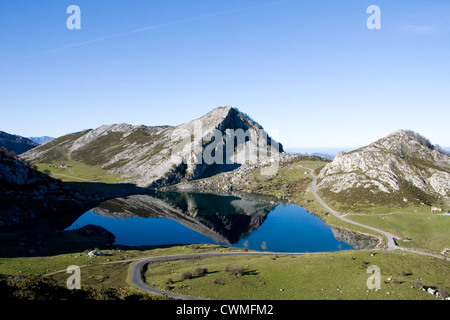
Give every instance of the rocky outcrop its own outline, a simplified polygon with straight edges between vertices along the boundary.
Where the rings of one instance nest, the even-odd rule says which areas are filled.
[[[80,189],[52,178],[26,165],[14,157],[0,150],[0,232],[7,232],[28,229],[34,229],[43,232],[50,229],[65,229],[82,214],[91,208],[96,206],[108,198],[123,195],[122,190],[118,192],[104,193]]]
[[[227,171],[206,179],[201,179],[178,184],[170,189],[182,190],[187,191],[187,190],[204,192],[205,191],[239,191],[251,193],[255,193],[254,189],[249,191],[247,178],[256,173],[263,175],[268,179],[276,175],[279,169],[283,166],[296,160],[303,159],[306,157],[296,154],[283,153],[279,153],[278,161],[275,163],[268,163],[264,165],[244,164],[232,171]]]
[[[160,126],[154,127],[119,124],[103,126],[94,130],[88,130],[56,139],[23,155],[22,158],[34,163],[44,163],[52,161],[77,161],[92,166],[97,166],[111,173],[119,175],[121,179],[143,187],[169,185],[184,180],[193,180],[236,169],[243,164],[248,163],[262,165],[276,161],[276,154],[283,151],[282,146],[270,138],[260,125],[246,115],[231,107],[219,107],[200,118],[177,126]]]
[[[381,242],[381,240],[372,235],[364,234],[346,229],[335,226],[331,226],[333,234],[338,241],[344,242],[350,245],[354,248],[360,250],[364,250],[373,249],[377,247]]]
[[[450,157],[438,147],[433,146],[427,139],[411,131],[400,130],[367,146],[348,153],[339,153],[332,162],[326,165],[318,176],[318,191],[328,190],[335,194],[339,194],[356,190],[369,191],[373,194],[389,194],[398,196],[403,194],[402,202],[415,201],[423,202],[438,201],[448,201],[450,197]],[[358,199],[363,202],[368,199]]]

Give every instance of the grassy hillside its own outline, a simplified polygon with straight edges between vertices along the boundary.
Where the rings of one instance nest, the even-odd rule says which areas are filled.
[[[365,215],[348,215],[347,218],[357,222],[372,226],[389,232],[393,234],[399,239],[398,244],[403,247],[417,249],[428,250],[434,252],[440,252],[446,248],[450,248],[450,239],[449,235],[450,225],[450,216],[428,213],[424,214],[416,213],[393,213],[395,214]]]
[[[127,179],[121,179],[119,174],[115,174],[111,173],[107,170],[103,169],[99,166],[88,165],[82,162],[72,160],[72,161],[60,161],[41,163],[34,163],[38,170],[47,174],[57,179],[67,182],[77,182],[84,181],[91,182],[114,183],[124,182]]]
[[[297,156],[291,160],[282,163],[276,170],[263,168],[258,167],[250,169],[246,168],[243,172],[239,168],[237,171],[221,173],[212,177],[188,182],[187,185],[193,188],[216,190],[223,189],[232,186],[233,190],[249,193],[255,193],[264,194],[292,201],[303,201],[312,181],[312,178],[309,173],[303,166],[320,171],[329,161],[320,157],[312,156]],[[273,174],[261,174],[267,172],[273,172]]]
[[[425,194],[416,188],[413,192],[406,189],[402,191],[394,192],[389,194],[382,192],[372,193],[373,189],[353,188],[337,193],[324,189],[318,191],[319,196],[332,208],[338,212],[347,213],[361,213],[376,214],[403,211],[401,212],[422,213],[429,213],[431,210],[431,204],[442,203],[441,207],[446,211],[448,207],[443,203],[439,202],[439,199]],[[415,200],[406,202],[402,199],[417,199],[418,196],[422,200]],[[422,193],[425,196],[421,197]],[[423,199],[429,199],[428,201]]]

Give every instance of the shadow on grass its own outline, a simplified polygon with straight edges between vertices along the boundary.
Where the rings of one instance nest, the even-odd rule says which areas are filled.
[[[254,275],[258,275],[259,273],[259,271],[257,270],[247,270],[249,271],[245,271],[243,274],[243,276]]]
[[[172,284],[172,285],[185,282],[186,281],[198,278],[201,278],[208,275],[217,273],[220,271],[209,271],[202,274],[196,275],[192,275],[185,279],[181,279],[177,280],[172,279],[172,282],[167,284],[170,284],[168,285]],[[172,277],[167,277],[170,278]]]

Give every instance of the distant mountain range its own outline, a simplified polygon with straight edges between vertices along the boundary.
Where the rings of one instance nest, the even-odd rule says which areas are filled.
[[[313,155],[318,156],[323,158],[332,159],[340,152],[349,151],[353,150],[355,148],[319,148],[305,147],[303,148],[286,148],[286,152],[304,155]]]
[[[52,140],[55,139],[55,138],[47,136],[43,136],[41,137],[29,137],[29,139],[36,143],[40,145],[41,144],[43,144]]]

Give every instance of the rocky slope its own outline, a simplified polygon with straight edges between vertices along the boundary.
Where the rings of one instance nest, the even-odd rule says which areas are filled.
[[[10,151],[14,152],[18,155],[23,153],[38,146],[38,143],[35,142],[27,138],[16,135],[9,134],[5,132],[0,131],[0,147],[3,147]]]
[[[177,184],[166,189],[180,190],[213,191],[237,191],[247,193],[264,193],[262,184],[276,180],[280,170],[284,172],[286,167],[292,165],[295,161],[306,160],[317,160],[322,158],[314,156],[304,156],[296,154],[280,153],[277,164],[276,165],[269,163],[263,166],[247,164],[244,164],[235,170],[221,173],[215,176]],[[289,183],[291,179],[284,181],[284,188],[293,191],[294,186]],[[299,183],[302,179],[297,179],[294,175],[292,179]],[[279,188],[282,183],[275,182]],[[302,168],[302,173],[305,171]]]
[[[49,142],[22,155],[22,158],[33,163],[76,162],[100,168],[112,174],[119,175],[122,180],[144,187],[166,185],[176,183],[182,180],[192,180],[235,169],[243,163],[253,162],[263,164],[275,161],[275,152],[283,151],[282,146],[267,136],[262,127],[246,115],[231,107],[219,107],[198,119],[176,126],[159,126],[153,127],[124,124],[106,125],[94,130],[88,130],[64,136]],[[227,139],[233,135],[240,138]]]
[[[339,153],[334,160],[323,168],[318,177],[318,190],[329,200],[334,200],[351,206],[355,202],[380,205],[407,205],[411,203],[415,204],[438,205],[448,205],[450,198],[450,156],[432,144],[425,138],[411,131],[399,130],[367,146],[348,153]]]
[[[26,165],[4,149],[0,147],[0,232],[6,232],[29,229],[39,230],[42,234],[43,230],[58,229],[63,229],[67,227],[82,214],[91,208],[96,206],[104,200],[127,194],[128,190],[119,188],[115,191],[105,192],[95,191],[95,186],[89,191],[85,188],[79,188],[75,186],[66,184],[50,177]]]

